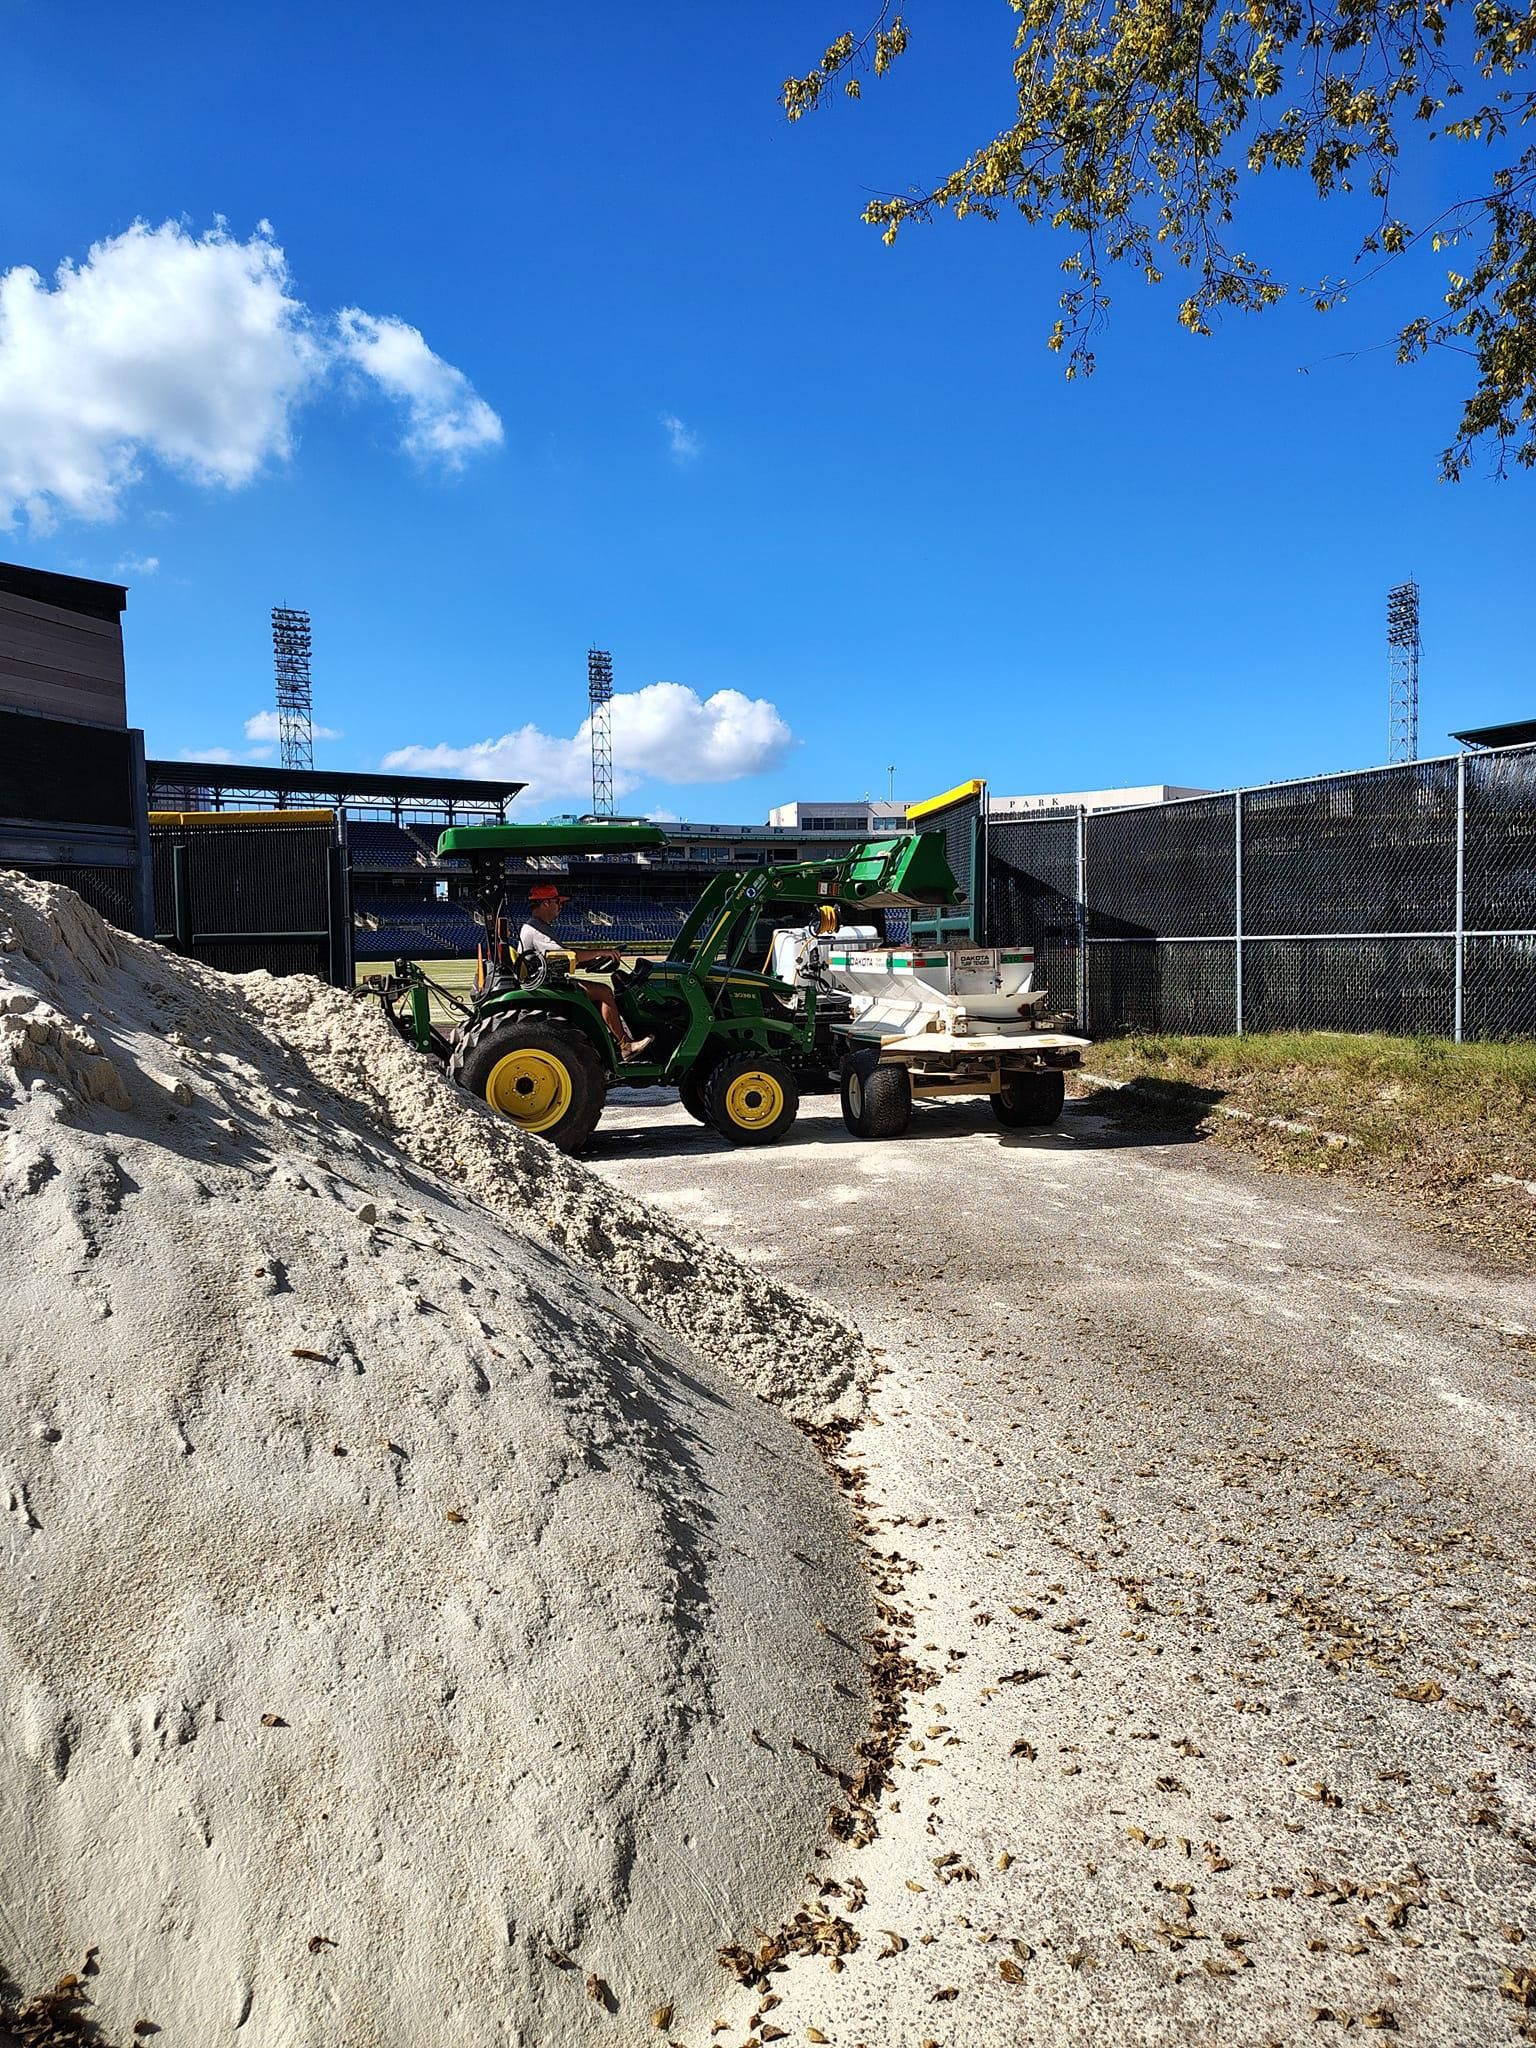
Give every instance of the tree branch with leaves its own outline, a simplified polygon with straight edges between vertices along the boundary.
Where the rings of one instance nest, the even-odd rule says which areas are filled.
[[[996,219],[1009,209],[1072,240],[1048,346],[1065,354],[1068,377],[1093,371],[1095,341],[1110,311],[1109,272],[1128,264],[1153,283],[1181,276],[1180,323],[1202,336],[1225,311],[1261,311],[1295,290],[1325,313],[1420,246],[1459,253],[1440,300],[1395,336],[1401,363],[1440,348],[1470,356],[1476,377],[1440,469],[1456,481],[1486,446],[1499,476],[1511,462],[1536,467],[1536,144],[1523,139],[1536,121],[1536,91],[1529,82],[1536,45],[1536,0],[1361,0],[1004,0],[1014,14],[1014,121],[933,187],[872,199],[862,215],[891,244],[905,226],[946,214]],[[1361,191],[1373,199],[1370,223],[1354,250],[1352,275],[1291,284],[1235,246],[1232,231],[1244,183],[1275,172],[1301,173],[1322,201]],[[842,34],[807,75],[784,81],[780,103],[792,123],[835,96],[860,99],[864,78],[883,76],[909,49],[906,20],[887,5],[862,35]],[[1444,147],[1477,145],[1479,168],[1466,193],[1436,218],[1415,227],[1394,203],[1402,149],[1416,135]]]

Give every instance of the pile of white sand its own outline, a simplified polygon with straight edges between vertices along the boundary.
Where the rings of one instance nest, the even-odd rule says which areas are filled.
[[[835,1787],[818,1764],[847,1768],[867,1715],[858,1647],[871,1607],[839,1501],[798,1431],[731,1379],[733,1318],[744,1314],[750,1379],[769,1387],[810,1370],[814,1410],[850,1397],[854,1347],[803,1331],[804,1309],[749,1272],[459,1098],[347,999],[262,979],[237,985],[110,931],[67,890],[0,876],[0,1283],[6,1306],[0,1393],[0,1697],[0,1964],[30,1990],[95,1957],[88,1988],[109,2039],[151,2021],[169,2048],[240,2039],[267,2048],[703,2041],[720,1974],[712,1952],[792,1908]],[[258,1027],[253,1000],[307,1045],[337,1034],[319,1068],[358,1077],[345,1104]],[[467,1188],[514,1207],[524,1189],[552,1243],[503,1225]],[[631,1306],[637,1299],[707,1343],[709,1363]],[[420,1161],[460,1161],[453,1186]]]
[[[521,1231],[534,1231],[644,1310],[652,1320],[679,1334],[797,1419],[816,1424],[856,1418],[873,1369],[870,1355],[855,1328],[826,1304],[743,1263],[738,1257],[518,1129],[449,1082],[439,1065],[415,1052],[389,1024],[375,998],[332,989],[308,977],[277,978],[260,973],[240,977],[236,987],[266,1029],[296,1048],[306,1069],[361,1109],[368,1128],[389,1130],[411,1158],[496,1210]]]

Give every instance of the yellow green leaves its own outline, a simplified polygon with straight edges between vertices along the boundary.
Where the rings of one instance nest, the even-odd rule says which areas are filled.
[[[1536,149],[1525,139],[1536,120],[1536,90],[1512,84],[1536,57],[1536,17],[1525,0],[1009,0],[1018,21],[1009,60],[1014,102],[1009,121],[937,184],[869,201],[861,217],[892,245],[904,226],[939,216],[998,218],[1006,207],[1069,238],[1068,279],[1044,338],[1070,377],[1093,370],[1092,342],[1111,309],[1104,281],[1110,265],[1129,263],[1154,285],[1174,266],[1189,275],[1176,314],[1186,332],[1208,336],[1220,311],[1263,311],[1295,288],[1320,313],[1345,303],[1347,278],[1362,284],[1410,249],[1419,230],[1392,210],[1404,127],[1411,122],[1425,142],[1478,144],[1473,184],[1435,222],[1435,247],[1471,240],[1476,258],[1448,278],[1444,307],[1401,328],[1396,354],[1405,363],[1441,346],[1473,358],[1477,380],[1441,474],[1459,477],[1483,437],[1497,445],[1496,463],[1536,464]],[[1375,221],[1354,239],[1353,259],[1319,281],[1276,279],[1228,238],[1246,184],[1278,170],[1304,175],[1318,197],[1369,192]],[[781,100],[791,121],[810,111],[834,77],[850,100],[861,98],[860,70],[881,77],[908,46],[904,19],[886,10],[862,38],[841,35],[807,76],[785,82]],[[1483,103],[1435,127],[1479,77],[1496,83]]]
[[[858,66],[872,68],[877,77],[883,75],[907,46],[907,30],[899,13],[886,25],[884,10],[878,23],[860,39],[846,31],[826,48],[816,69],[802,77],[791,77],[782,83],[779,99],[788,120],[795,123],[816,108],[826,87],[845,73]],[[843,79],[844,96],[856,101],[863,97],[859,78],[853,76]]]

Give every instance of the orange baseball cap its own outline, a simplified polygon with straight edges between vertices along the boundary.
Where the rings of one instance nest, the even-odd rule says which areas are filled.
[[[553,884],[544,883],[533,885],[529,890],[529,900],[535,902],[556,900],[560,898],[562,893],[558,886]]]

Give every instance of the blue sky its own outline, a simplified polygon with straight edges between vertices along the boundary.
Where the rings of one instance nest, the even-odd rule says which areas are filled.
[[[271,703],[268,607],[311,609],[321,762],[366,768],[405,748],[476,766],[475,745],[534,725],[546,809],[567,807],[591,641],[612,648],[619,691],[677,683],[626,708],[632,808],[756,820],[776,801],[885,792],[918,797],[980,772],[1002,793],[1159,781],[1215,786],[1380,761],[1386,744],[1385,589],[1416,573],[1424,600],[1423,752],[1453,725],[1532,714],[1536,683],[1518,591],[1529,576],[1533,479],[1436,481],[1467,365],[1454,357],[1401,371],[1381,344],[1419,303],[1404,276],[1324,321],[1297,302],[1195,341],[1174,324],[1174,294],[1121,278],[1095,378],[1069,386],[1045,346],[1063,250],[1012,221],[907,231],[891,250],[857,220],[865,196],[933,178],[1007,118],[1011,15],[1002,0],[913,11],[910,54],[862,102],[786,127],[776,85],[851,21],[805,0],[774,8],[314,8],[121,10],[0,0],[7,59],[0,77],[0,271],[40,272],[24,303],[47,316],[55,268],[143,223],[179,222],[188,248],[222,217],[236,251],[266,222],[322,368],[292,404],[286,450],[263,443],[237,352],[208,335],[216,392],[193,427],[219,436],[213,475],[152,436],[93,506],[54,492],[0,533],[4,557],[128,582],[130,711],[156,753],[249,748],[244,724]],[[1310,277],[1347,254],[1350,224],[1278,181],[1252,212],[1254,253]],[[84,304],[47,392],[54,475],[121,367]],[[173,290],[175,363],[134,405],[188,407],[205,366]],[[406,352],[393,371],[334,325],[339,309],[358,308]],[[125,262],[111,318],[141,281]],[[22,429],[38,417],[36,363]]]

